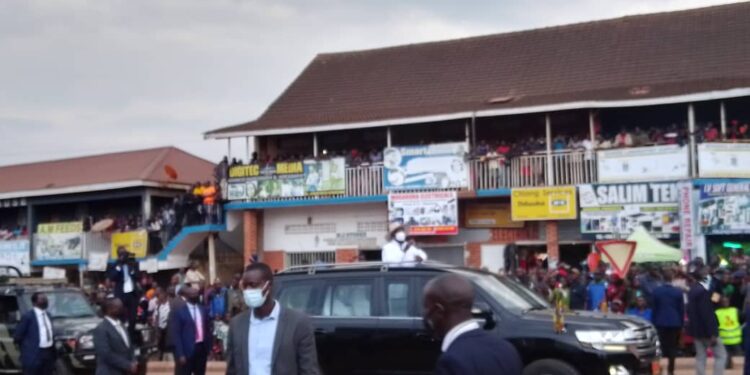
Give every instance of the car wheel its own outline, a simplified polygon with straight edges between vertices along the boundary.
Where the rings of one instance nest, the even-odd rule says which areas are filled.
[[[533,362],[524,368],[523,375],[580,375],[579,371],[567,363],[562,361],[551,359],[544,359]]]
[[[62,359],[58,359],[55,364],[55,374],[58,375],[74,375],[74,373],[70,368]]]

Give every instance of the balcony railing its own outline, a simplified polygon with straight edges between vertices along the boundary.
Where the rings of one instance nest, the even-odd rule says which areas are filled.
[[[596,160],[593,151],[578,151],[572,152],[556,153],[552,154],[553,172],[553,185],[573,185],[596,182]]]

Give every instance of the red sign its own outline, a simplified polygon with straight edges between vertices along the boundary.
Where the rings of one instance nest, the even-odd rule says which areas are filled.
[[[609,241],[600,241],[595,243],[596,248],[608,259],[615,273],[623,279],[626,275],[632,262],[632,261],[636,248],[637,242],[620,240],[613,240]]]

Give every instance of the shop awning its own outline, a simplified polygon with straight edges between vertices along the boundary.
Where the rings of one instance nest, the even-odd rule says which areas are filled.
[[[637,263],[664,262],[677,262],[682,258],[682,254],[681,250],[672,247],[665,244],[661,241],[655,238],[643,227],[639,226],[626,240],[636,242],[636,249],[632,262]],[[602,257],[602,261],[607,261],[606,257]]]

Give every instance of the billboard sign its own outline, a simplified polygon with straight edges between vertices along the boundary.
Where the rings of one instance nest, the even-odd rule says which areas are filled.
[[[642,226],[657,238],[675,238],[680,234],[679,225],[679,196],[676,182],[660,183],[588,184],[579,186],[581,233],[587,238],[600,239],[625,238],[633,232],[638,226]]]
[[[750,177],[750,168],[746,168],[750,163],[750,144],[746,143],[702,143],[698,145],[698,156],[699,176],[704,178],[717,177],[736,177],[740,178],[745,177]]]
[[[521,188],[511,189],[511,212],[513,221],[560,220],[576,219],[577,215],[576,190],[575,186],[563,186],[559,187]]]
[[[11,266],[16,268],[20,271],[22,275],[30,275],[30,241],[26,239],[22,240],[0,241],[0,266]]]
[[[461,142],[457,143],[448,143],[419,146],[391,147],[384,150],[384,189],[393,191],[400,190],[464,188],[469,187],[469,169],[465,156],[468,150],[466,143]]]
[[[700,200],[698,206],[698,223],[702,234],[742,234],[750,231],[750,182],[719,183],[709,183],[702,186],[700,192]]]
[[[652,180],[682,179],[689,177],[689,163],[687,146],[671,145],[601,150],[597,152],[598,173],[600,182],[627,182],[637,180],[647,181]]]
[[[134,231],[114,233],[113,232],[111,240],[111,255],[112,259],[117,259],[117,252],[118,248],[123,247],[131,254],[137,258],[142,258],[146,256],[148,248],[148,234],[146,230],[138,230]]]
[[[525,224],[521,221],[512,221],[511,214],[511,208],[509,204],[497,203],[483,203],[467,202],[465,210],[465,227],[470,228],[523,228]]]
[[[35,260],[51,260],[74,259],[80,259],[83,254],[82,234],[83,230],[83,226],[82,222],[66,222],[62,223],[49,223],[39,224],[37,228],[37,233],[34,234],[34,242]]]
[[[340,157],[324,160],[304,160],[304,191],[306,195],[343,195],[346,191],[346,181],[345,176],[346,172],[345,165],[345,158]]]
[[[263,167],[257,164],[231,167],[229,171],[228,200],[249,200],[299,197],[305,195],[304,185],[305,177],[303,171],[303,162],[298,161],[279,162]]]
[[[457,193],[452,191],[434,192],[392,193],[388,195],[388,208],[389,222],[402,224],[407,228],[407,232],[411,235],[458,235],[458,206]]]

